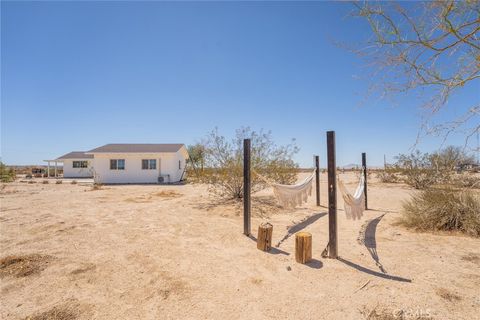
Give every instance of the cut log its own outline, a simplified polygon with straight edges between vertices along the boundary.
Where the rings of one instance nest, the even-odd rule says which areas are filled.
[[[310,233],[306,232],[298,232],[296,235],[296,243],[295,250],[296,262],[304,264],[308,262],[312,259],[312,236]]]
[[[272,237],[273,229],[273,225],[269,223],[262,223],[259,227],[258,229],[257,246],[258,249],[264,251],[268,251],[271,249]]]

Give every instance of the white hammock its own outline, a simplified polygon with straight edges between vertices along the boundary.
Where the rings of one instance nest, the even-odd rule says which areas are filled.
[[[344,207],[347,219],[359,220],[363,215],[365,209],[364,194],[364,174],[362,173],[354,195],[350,194],[340,179],[338,179],[340,191],[341,191],[344,202]]]
[[[308,198],[312,192],[312,182],[315,175],[315,169],[312,174],[301,182],[302,183],[292,185],[276,184],[278,183],[271,182],[261,175],[255,172],[259,177],[272,187],[275,196],[282,207],[293,208],[297,206],[301,206]]]

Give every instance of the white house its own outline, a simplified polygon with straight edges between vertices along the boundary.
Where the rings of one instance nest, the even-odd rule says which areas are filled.
[[[185,178],[185,170],[188,153],[184,144],[109,144],[84,152],[72,152],[55,160],[49,161],[63,162],[64,177],[68,178],[73,177],[93,177],[95,182],[107,184],[152,183],[173,183],[181,181]]]
[[[184,144],[109,144],[86,152],[87,155],[93,155],[94,159],[93,170],[96,182],[108,184],[141,183],[173,183],[178,182],[184,179],[186,162],[188,158],[188,153]]]

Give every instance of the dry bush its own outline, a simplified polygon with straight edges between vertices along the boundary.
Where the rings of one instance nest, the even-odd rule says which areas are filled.
[[[462,188],[476,188],[476,189],[480,188],[480,177],[477,176],[473,174],[467,173],[463,173],[465,174],[461,174],[453,176],[451,180],[451,184],[457,187]]]
[[[49,181],[48,180],[44,180],[43,179],[42,184],[49,184]]]
[[[49,262],[53,259],[51,256],[36,254],[31,254],[22,256],[14,255],[8,256],[0,259],[0,278],[7,276],[11,276],[19,278],[29,276],[38,273],[42,271],[47,267]]]
[[[78,181],[74,180],[70,183],[73,184],[77,184],[77,182]]]
[[[403,179],[405,183],[417,189],[425,189],[437,183],[441,180],[440,174],[442,174],[441,170],[436,169],[432,166],[431,157],[428,153],[421,153],[418,149],[416,151],[410,154],[401,154],[396,157],[397,160],[396,167]]]
[[[100,190],[102,189],[103,185],[104,184],[98,183],[94,183],[92,186],[91,190],[93,191]]]
[[[296,181],[298,165],[293,161],[293,157],[299,150],[295,145],[293,140],[291,144],[284,146],[278,146],[274,143],[270,132],[266,133],[262,130],[258,132],[253,131],[249,128],[242,128],[237,130],[235,138],[230,142],[224,137],[220,135],[217,130],[212,131],[206,139],[205,144],[205,155],[206,165],[210,170],[204,170],[204,182],[208,183],[210,192],[222,198],[232,199],[238,199],[243,197],[243,142],[245,138],[251,138],[251,165],[252,169],[261,174],[269,180],[284,184],[291,184]],[[268,185],[252,171],[251,182],[251,188],[252,192],[256,192],[266,187]]]
[[[399,179],[393,170],[389,169],[387,169],[377,173],[377,178],[383,183],[396,183],[400,180]]]
[[[57,179],[56,184],[61,184],[64,182],[62,180],[58,180]]]
[[[480,197],[470,190],[461,190],[450,188],[438,189],[433,188],[421,191],[413,196],[410,200],[403,203],[403,208],[402,217],[400,221],[405,226],[424,231],[435,231],[439,230],[452,231],[458,231],[476,237],[480,237]]]

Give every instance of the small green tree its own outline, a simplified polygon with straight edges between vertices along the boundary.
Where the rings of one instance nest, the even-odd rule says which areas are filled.
[[[187,148],[189,156],[188,163],[191,164],[194,171],[197,176],[201,176],[203,174],[204,170],[205,163],[206,149],[204,145],[200,143],[197,143],[193,145],[189,145]]]
[[[224,198],[243,198],[243,141],[246,137],[251,139],[251,161],[252,169],[261,174],[268,179],[281,183],[288,184],[294,183],[296,179],[298,165],[293,161],[293,157],[299,150],[293,139],[291,144],[283,146],[279,146],[274,143],[270,132],[265,132],[261,130],[257,132],[247,128],[237,129],[235,138],[229,141],[223,136],[219,134],[217,129],[213,130],[206,138],[205,147],[206,164],[209,169],[209,174],[205,176],[206,181],[210,186],[210,191],[215,194]],[[259,191],[268,185],[254,173],[252,176],[252,182],[251,187],[253,192]]]
[[[0,162],[0,181],[6,183],[14,181],[16,177],[15,171],[11,168],[9,168],[2,162]]]

